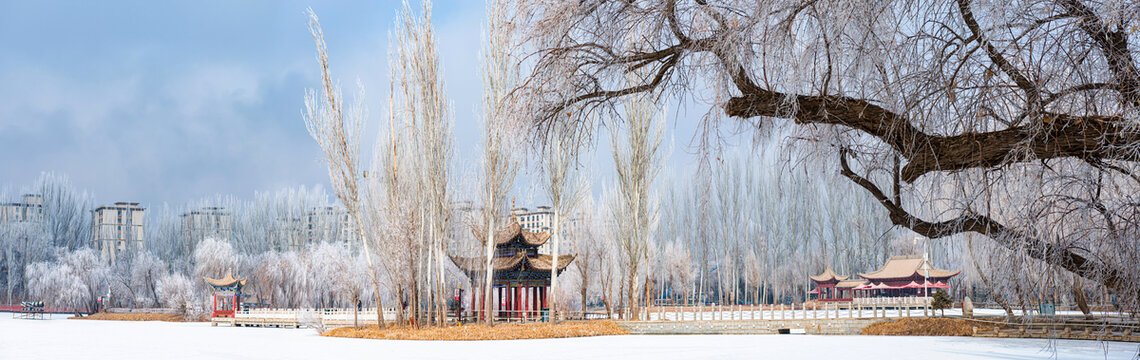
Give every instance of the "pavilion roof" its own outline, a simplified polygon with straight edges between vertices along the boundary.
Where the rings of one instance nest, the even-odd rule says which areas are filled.
[[[450,256],[453,262],[462,269],[468,271],[485,271],[485,258],[481,257],[470,257]],[[492,259],[492,269],[496,271],[501,271],[514,268],[527,257],[521,252],[509,257],[496,257]]]
[[[928,277],[935,278],[946,278],[954,276],[961,272],[934,268],[928,261],[923,259],[922,255],[899,255],[901,256],[891,256],[883,267],[873,272],[867,273],[859,273],[858,275],[868,280],[893,279],[902,279],[917,276],[921,277],[925,275],[922,269],[925,264],[929,270]]]
[[[817,282],[821,282],[840,281],[846,280],[850,277],[836,274],[829,264],[822,274],[813,276],[809,276],[813,281]]]
[[[553,255],[538,255],[534,257],[528,257],[527,260],[528,264],[534,269],[542,271],[550,271],[553,265]],[[558,259],[558,271],[562,271],[575,259],[575,255],[560,255]]]
[[[539,271],[550,271],[552,267],[553,256],[549,255],[544,255],[528,256],[521,252],[509,257],[497,257],[492,259],[492,269],[496,271],[503,271],[513,269],[519,266],[521,262],[532,270]],[[485,271],[485,258],[481,257],[471,257],[449,256],[457,266],[466,271],[473,272]],[[575,259],[575,255],[559,255],[558,271],[562,271]]]
[[[846,280],[838,282],[835,287],[838,288],[854,288],[861,285],[868,283],[868,280],[864,279],[852,279],[850,280]]]
[[[244,286],[247,278],[237,278],[233,277],[232,273],[232,269],[228,269],[225,277],[218,279],[203,277],[204,280],[211,285],[217,287],[228,287],[237,284]]]
[[[545,232],[530,232],[523,229],[516,219],[512,218],[511,223],[494,234],[495,245],[501,245],[506,244],[515,239],[521,237],[520,242],[530,246],[540,246],[546,243],[552,234]],[[484,244],[486,237],[484,232],[477,230],[473,230],[474,235]]]

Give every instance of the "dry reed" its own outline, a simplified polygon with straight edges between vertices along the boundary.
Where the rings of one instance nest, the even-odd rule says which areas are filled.
[[[887,321],[875,323],[865,328],[861,332],[862,335],[894,335],[917,336],[973,336],[973,326],[978,326],[976,322],[964,319],[931,318],[929,319],[903,319],[892,321]]]
[[[592,321],[568,321],[557,324],[544,323],[532,324],[501,324],[491,327],[481,324],[468,324],[457,326],[416,328],[408,327],[391,327],[381,330],[374,326],[354,328],[348,327],[330,330],[322,334],[324,336],[375,339],[408,340],[494,340],[537,339],[616,335],[625,335],[629,333],[608,320],[596,320]]]
[[[127,321],[157,321],[178,322],[205,321],[201,319],[192,319],[184,317],[182,314],[170,313],[112,313],[101,312],[79,317],[75,316],[69,317],[69,319],[98,320]]]

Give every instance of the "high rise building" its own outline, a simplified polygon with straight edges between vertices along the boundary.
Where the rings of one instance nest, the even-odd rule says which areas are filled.
[[[93,217],[93,228],[92,235],[94,248],[98,250],[104,260],[114,265],[124,252],[131,251],[141,248],[144,237],[144,226],[145,209],[139,206],[138,202],[117,202],[113,205],[101,206],[92,211]]]
[[[42,196],[37,194],[26,194],[21,197],[21,202],[0,203],[0,223],[14,222],[35,221],[42,220],[43,216]]]
[[[307,221],[307,216],[303,218],[301,217],[284,216],[278,217],[277,222],[271,230],[270,238],[273,250],[281,252],[288,251],[300,251],[305,247],[308,240],[306,235]]]
[[[231,240],[234,219],[232,214],[223,207],[210,206],[180,214],[181,238],[186,256],[191,256],[199,243],[208,237],[227,242]]]
[[[525,231],[534,232],[551,232],[553,229],[553,211],[550,206],[539,206],[532,211],[524,207],[515,207],[511,209],[511,214]],[[538,248],[538,252],[542,254],[551,254],[551,244],[548,242]]]
[[[355,227],[350,215],[344,209],[331,206],[321,206],[312,208],[301,216],[283,216],[278,218],[276,226],[272,231],[272,241],[274,249],[278,251],[303,251],[311,245],[328,242],[341,244],[350,250],[354,250],[359,246],[359,242]]]
[[[305,237],[307,244],[312,244],[324,242],[333,242],[342,244],[348,249],[354,249],[358,244],[355,227],[350,215],[343,209],[331,206],[314,207],[308,214],[306,224],[305,233]]]

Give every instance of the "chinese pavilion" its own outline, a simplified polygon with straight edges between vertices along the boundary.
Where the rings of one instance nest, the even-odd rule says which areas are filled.
[[[820,301],[851,301],[853,295],[853,288],[864,284],[868,281],[861,279],[849,279],[849,276],[843,275],[839,275],[828,265],[824,272],[818,275],[808,277],[818,285],[816,289],[809,292],[809,295],[816,295],[816,299]]]
[[[552,234],[544,232],[531,232],[523,230],[517,221],[512,221],[510,225],[494,234],[495,252],[492,262],[493,278],[492,284],[494,311],[494,316],[501,318],[516,318],[520,319],[539,318],[548,307],[547,298],[553,259],[552,255],[538,254],[537,249],[548,241]],[[473,280],[483,279],[485,275],[485,258],[451,256],[452,261]],[[480,288],[473,292],[470,309],[482,310],[484,297]],[[575,255],[560,255],[558,259],[558,272],[561,273],[575,259]],[[476,232],[475,236],[485,241],[486,237]]]
[[[227,271],[226,277],[215,279],[204,277],[203,278],[213,289],[213,302],[212,317],[234,317],[241,304],[242,292],[242,288],[246,282],[246,278],[234,278],[231,271]]]
[[[948,280],[961,272],[935,268],[923,255],[903,255],[890,257],[882,267],[874,272],[857,274],[863,279],[848,280],[847,276],[838,275],[829,266],[823,273],[810,277],[817,287],[808,295],[817,295],[818,301],[850,301],[854,297],[901,297],[928,296],[932,289],[949,289]]]

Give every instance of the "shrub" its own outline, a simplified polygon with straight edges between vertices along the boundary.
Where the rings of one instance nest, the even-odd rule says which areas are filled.
[[[944,290],[940,289],[933,294],[932,304],[931,305],[933,309],[942,311],[942,315],[944,316],[944,310],[952,307],[952,300],[948,294]]]

